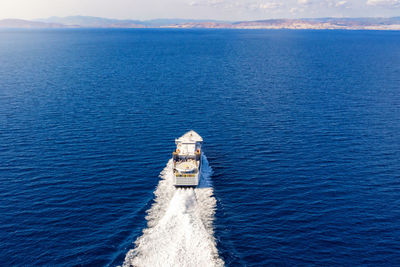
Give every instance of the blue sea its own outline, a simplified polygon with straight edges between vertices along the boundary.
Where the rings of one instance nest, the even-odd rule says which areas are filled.
[[[204,260],[212,266],[305,266],[400,265],[400,31],[280,30],[169,30],[66,29],[62,30],[0,30],[0,266],[113,266],[134,264],[145,265],[140,257],[151,253],[150,248],[163,252],[165,257],[174,257],[156,244],[172,250],[180,245],[174,239],[180,237],[188,246],[195,244],[199,250],[177,249],[183,267]],[[208,194],[194,196],[195,190],[163,189],[176,139],[192,128],[204,138],[203,149],[208,168]],[[213,261],[195,258],[208,249],[213,253]]]

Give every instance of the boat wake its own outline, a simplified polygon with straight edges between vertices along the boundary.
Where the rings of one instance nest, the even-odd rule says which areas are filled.
[[[198,188],[175,188],[173,184],[172,161],[171,159],[160,175],[161,179],[155,191],[155,200],[153,205],[147,212],[148,214],[146,218],[148,222],[147,228],[143,230],[143,235],[136,240],[134,249],[130,250],[127,254],[123,265],[124,267],[133,266],[224,266],[223,260],[219,257],[214,236],[213,227],[213,222],[216,204],[216,200],[213,196],[213,192],[210,179],[212,171],[205,156],[201,159],[203,161],[200,181]]]

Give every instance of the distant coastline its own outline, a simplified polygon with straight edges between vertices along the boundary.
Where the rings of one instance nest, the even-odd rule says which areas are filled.
[[[246,21],[230,22],[224,21],[202,20],[168,19],[158,19],[145,21],[133,20],[120,20],[96,17],[76,16],[68,17],[52,17],[45,19],[32,20],[10,19],[6,19],[0,20],[0,28],[18,28],[23,29],[32,28],[171,28],[188,29],[192,28],[215,29],[332,29],[355,30],[400,30],[400,17],[382,18],[315,18],[293,19],[272,19],[252,21]]]

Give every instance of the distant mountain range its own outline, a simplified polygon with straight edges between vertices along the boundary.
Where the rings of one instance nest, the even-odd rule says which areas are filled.
[[[400,30],[400,17],[384,18],[334,18],[292,19],[274,19],[251,21],[242,21],[236,22],[209,20],[164,19],[159,19],[143,21],[137,20],[121,20],[96,17],[78,16],[71,16],[67,17],[52,17],[45,19],[40,19],[31,21],[16,19],[8,19],[0,20],[0,28],[208,28],[251,29],[343,29],[356,30],[360,29],[375,30]]]

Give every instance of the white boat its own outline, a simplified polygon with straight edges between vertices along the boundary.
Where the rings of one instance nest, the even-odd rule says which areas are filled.
[[[202,152],[201,147],[203,140],[201,136],[197,133],[192,130],[175,140],[177,147],[175,152],[173,152],[173,168],[174,184],[176,187],[183,186],[195,187],[199,184],[199,180],[201,168],[201,164]]]

